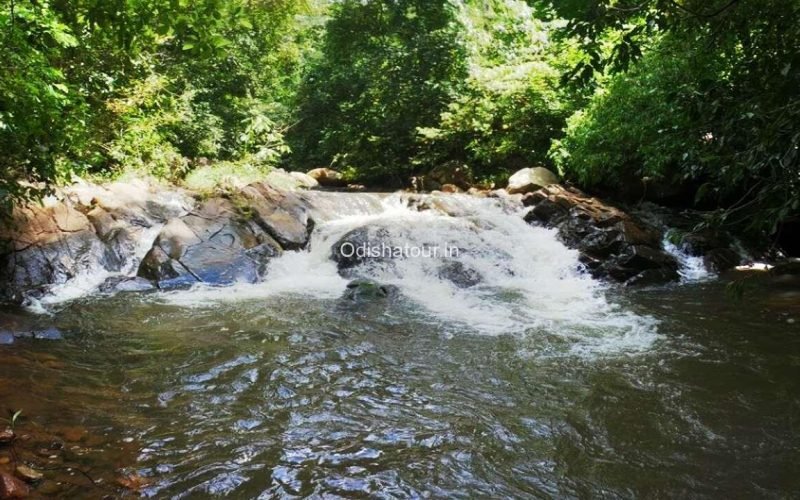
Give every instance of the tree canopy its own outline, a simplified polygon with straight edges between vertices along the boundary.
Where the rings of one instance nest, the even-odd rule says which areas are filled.
[[[795,0],[566,0],[553,3],[535,0],[111,0],[3,0],[0,4],[0,49],[5,66],[0,75],[0,196],[5,207],[77,176],[111,177],[133,171],[178,182],[209,164],[267,169],[278,165],[300,170],[332,165],[353,180],[386,187],[406,187],[410,178],[451,163],[470,170],[479,182],[500,182],[520,167],[546,165],[586,189],[713,210],[710,223],[735,227],[760,235],[773,235],[800,213],[798,150],[800,138],[800,7]]]

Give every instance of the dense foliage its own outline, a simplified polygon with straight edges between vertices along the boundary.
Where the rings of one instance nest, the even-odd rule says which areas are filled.
[[[5,68],[0,74],[0,198],[6,203],[35,195],[38,189],[80,175],[114,175],[131,170],[178,181],[208,168],[227,169],[244,165],[253,172],[279,164],[300,170],[333,165],[354,180],[386,186],[405,186],[410,178],[450,164],[469,169],[478,180],[501,182],[518,167],[545,164],[585,188],[718,210],[709,222],[773,234],[800,213],[798,146],[800,139],[800,7],[795,0],[566,0],[552,3],[535,0],[195,0],[3,0],[0,4],[0,48]]]

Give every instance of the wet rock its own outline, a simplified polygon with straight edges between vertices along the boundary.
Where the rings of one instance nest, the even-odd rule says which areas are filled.
[[[109,278],[100,286],[99,291],[103,293],[140,292],[150,291],[156,289],[156,287],[153,282],[141,277],[114,276]]]
[[[0,345],[10,345],[14,343],[15,339],[13,332],[5,331],[0,331]]]
[[[551,171],[543,167],[535,167],[522,169],[513,174],[509,179],[507,190],[508,194],[528,193],[534,191],[552,184],[558,184],[559,180],[557,176]]]
[[[372,301],[390,298],[397,293],[397,288],[392,285],[381,284],[371,280],[355,280],[348,283],[347,288],[343,296],[344,299],[355,302]]]
[[[62,340],[63,338],[62,332],[58,329],[54,327],[50,327],[44,330],[34,331],[33,334],[34,338],[38,340]]]
[[[320,186],[327,187],[346,187],[347,182],[340,173],[332,169],[326,168],[317,168],[307,172],[307,175],[319,183]]]
[[[15,209],[11,219],[0,228],[0,240],[9,242],[5,249],[0,251],[0,282],[4,283],[3,292],[6,299],[19,303],[25,291],[53,284],[61,284],[81,273],[105,264],[106,248],[96,234],[89,220],[68,202],[47,207],[31,206]]]
[[[715,248],[705,253],[703,257],[703,261],[706,268],[717,273],[726,271],[734,268],[741,263],[741,257],[737,252],[730,248]]]
[[[623,211],[588,196],[577,190],[556,185],[551,185],[523,197],[523,205],[532,207],[524,218],[530,223],[556,228],[562,242],[580,252],[580,260],[593,276],[631,284],[645,284],[664,283],[678,279],[678,262],[661,248],[661,234],[657,229]]]
[[[392,257],[381,252],[382,244],[388,244],[389,233],[387,229],[379,226],[362,226],[347,233],[338,240],[331,248],[331,257],[337,264],[340,271],[352,268],[369,261],[389,261]]]
[[[450,281],[460,288],[467,288],[475,286],[481,283],[483,279],[479,272],[465,265],[459,261],[452,261],[444,264],[439,268],[438,276],[442,279]]]
[[[280,246],[256,224],[241,217],[231,202],[220,198],[213,198],[205,202],[195,211],[181,218],[170,221],[158,236],[153,247],[143,260],[138,271],[138,276],[156,283],[159,289],[170,289],[183,287],[198,283],[224,285],[240,282],[254,283],[262,279],[269,259],[281,253]]]
[[[242,189],[240,195],[244,209],[252,219],[259,226],[286,250],[296,250],[304,248],[307,244],[314,226],[314,222],[309,216],[308,208],[301,197],[294,193],[275,190],[265,183],[254,183]]]
[[[50,286],[64,283],[81,274],[105,270],[114,272],[128,271],[139,243],[149,228],[186,211],[185,196],[161,187],[157,189],[140,182],[110,184],[105,187],[83,184],[60,189],[44,206],[32,204],[15,208],[11,217],[0,223],[0,242],[7,242],[0,249],[0,299],[20,304],[45,294]]]
[[[0,499],[15,499],[28,497],[30,493],[28,486],[24,483],[10,474],[4,471],[0,471]]]
[[[43,478],[43,474],[26,465],[20,465],[16,467],[16,473],[19,477],[27,482],[31,483],[39,481]]]

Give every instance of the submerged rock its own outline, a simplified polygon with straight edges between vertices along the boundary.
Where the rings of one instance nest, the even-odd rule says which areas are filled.
[[[56,327],[50,327],[43,330],[33,331],[33,337],[38,340],[62,340],[63,336],[62,332]]]
[[[556,174],[543,167],[536,167],[522,169],[518,171],[509,178],[507,190],[508,194],[515,194],[528,193],[553,184],[558,184],[559,180]]]
[[[29,487],[24,483],[7,472],[0,470],[0,498],[5,499],[16,499],[29,497],[30,492]]]
[[[43,478],[43,474],[26,465],[20,465],[16,467],[16,472],[19,477],[26,481],[31,483],[39,481]]]
[[[439,278],[450,281],[460,288],[469,288],[479,284],[484,280],[479,272],[467,266],[459,261],[450,261],[441,266],[438,273]]]
[[[587,196],[578,190],[557,185],[552,185],[529,194],[523,198],[523,205],[532,207],[525,217],[526,221],[556,228],[562,242],[580,252],[580,260],[594,277],[609,278],[619,282],[649,284],[669,282],[679,279],[677,260],[661,248],[661,235],[659,231],[631,215],[596,199]]]
[[[355,302],[370,301],[386,299],[396,295],[397,289],[395,286],[382,284],[371,280],[355,280],[348,283],[347,288],[343,296],[344,299]]]

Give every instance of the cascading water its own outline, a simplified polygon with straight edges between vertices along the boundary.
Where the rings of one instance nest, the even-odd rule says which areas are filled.
[[[224,289],[203,287],[167,294],[163,299],[170,303],[189,306],[218,301],[257,300],[289,294],[298,294],[319,299],[336,299],[345,291],[348,280],[341,276],[331,256],[333,246],[352,230],[364,227],[377,229],[380,240],[365,242],[376,247],[377,254],[349,272],[348,277],[361,277],[397,287],[403,300],[410,304],[404,312],[440,324],[441,331],[448,335],[463,332],[487,335],[511,334],[523,336],[548,335],[557,338],[562,350],[600,352],[638,351],[648,348],[655,339],[655,321],[627,312],[606,299],[604,286],[580,271],[577,253],[559,242],[553,230],[528,225],[522,218],[517,205],[500,199],[477,198],[463,195],[437,196],[316,193],[307,195],[317,225],[307,251],[288,252],[271,262],[266,282],[255,285],[239,285]],[[457,271],[466,273],[476,282],[467,286],[447,274],[455,267]],[[353,241],[348,250],[363,251],[363,242]],[[383,259],[391,251],[404,253],[401,258]],[[431,209],[419,209],[420,202]]]

